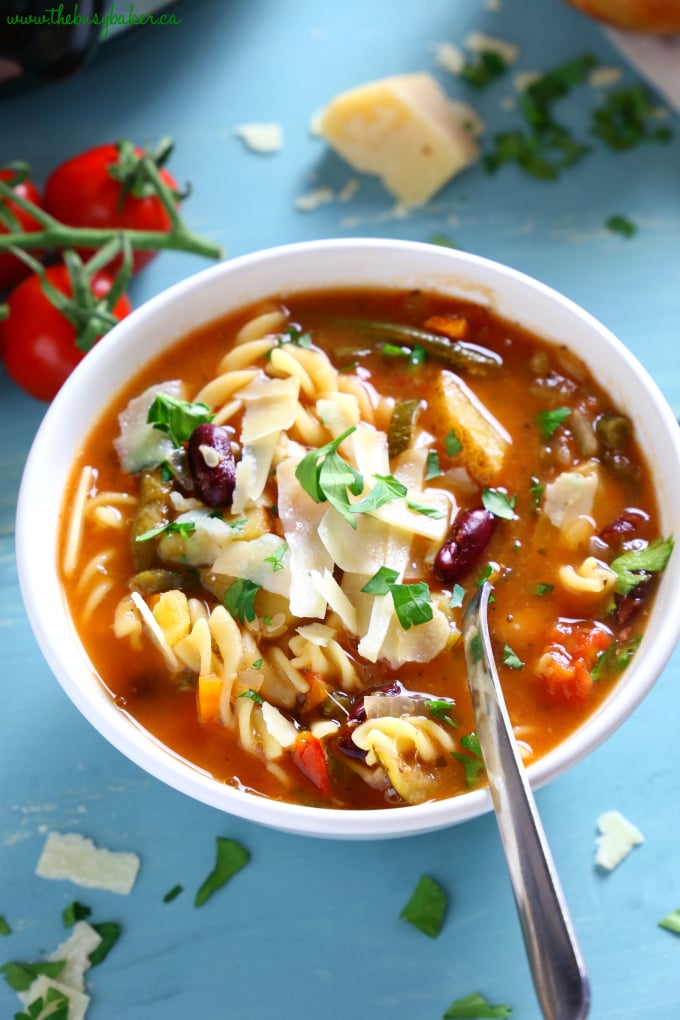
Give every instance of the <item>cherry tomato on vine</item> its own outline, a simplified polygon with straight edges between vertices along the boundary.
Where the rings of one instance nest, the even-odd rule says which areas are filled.
[[[171,221],[166,209],[147,181],[136,177],[139,160],[144,154],[143,150],[129,145],[124,153],[115,144],[107,144],[92,148],[68,160],[55,169],[48,179],[45,188],[44,208],[56,218],[69,226],[99,228],[120,228],[167,232],[171,229]],[[136,249],[133,258],[133,272],[137,272],[151,261],[158,252]],[[158,168],[159,176],[175,196],[179,193],[177,183],[167,170]],[[119,259],[106,268],[113,270],[121,264]],[[78,251],[85,260],[91,252]]]
[[[6,369],[11,378],[30,395],[47,402],[53,398],[70,373],[87,353],[76,346],[76,328],[51,302],[42,290],[40,275],[34,274],[14,288],[7,301],[9,315],[0,325],[0,335],[4,340]],[[70,277],[64,265],[49,267],[45,272],[46,279],[64,295],[71,296],[72,290]],[[90,286],[95,297],[102,298],[111,290],[112,278],[107,272],[94,273]],[[127,295],[123,294],[113,307],[113,314],[119,320],[128,315],[132,309]]]
[[[31,273],[31,268],[9,252],[1,252],[0,257],[0,293],[8,291]],[[41,229],[40,224],[28,213],[12,202],[8,202],[6,206],[16,219],[21,231],[36,231]],[[13,190],[21,197],[38,206],[42,204],[39,190],[29,179],[13,185]],[[0,180],[11,182],[14,175],[11,170],[0,170]],[[8,229],[0,220],[0,233],[9,233]]]

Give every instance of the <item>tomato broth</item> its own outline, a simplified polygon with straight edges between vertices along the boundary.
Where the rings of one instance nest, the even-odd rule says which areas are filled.
[[[120,709],[174,753],[218,780],[269,798],[340,808],[396,807],[460,794],[485,782],[468,689],[460,628],[464,607],[485,578],[493,585],[490,626],[503,691],[523,756],[528,763],[546,754],[589,718],[614,690],[644,631],[656,580],[671,550],[661,536],[652,480],[627,417],[567,346],[549,343],[474,303],[420,291],[336,290],[274,297],[198,330],[155,359],[119,395],[84,442],[62,510],[63,582],[76,628],[99,676]]]

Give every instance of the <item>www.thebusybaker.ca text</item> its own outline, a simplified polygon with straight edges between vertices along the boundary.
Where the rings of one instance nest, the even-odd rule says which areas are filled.
[[[73,11],[64,11],[65,4],[61,4],[46,8],[40,14],[19,14],[7,15],[7,25],[29,25],[33,26],[50,25],[72,26],[83,24],[101,26],[101,36],[105,38],[111,26],[144,25],[180,25],[183,19],[171,13],[149,14],[137,14],[132,3],[126,13],[119,13],[113,4],[106,12],[99,14],[95,12],[85,15],[79,13],[78,4],[74,4]]]

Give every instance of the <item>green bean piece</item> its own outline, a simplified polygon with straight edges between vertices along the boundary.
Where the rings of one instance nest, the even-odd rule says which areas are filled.
[[[395,406],[390,420],[388,432],[388,454],[391,459],[409,448],[412,442],[415,423],[421,407],[421,401],[417,399],[408,399],[398,401]]]
[[[155,566],[157,541],[135,542],[136,536],[164,525],[170,520],[170,494],[173,484],[163,480],[161,469],[144,470],[140,475],[139,490],[139,504],[131,528],[131,549],[135,571],[140,572]]]
[[[624,450],[631,438],[631,423],[625,416],[605,413],[598,418],[596,425],[597,434],[603,444],[610,450],[619,451]]]
[[[486,375],[502,368],[502,359],[500,355],[479,345],[462,341],[454,341],[447,337],[412,326],[375,320],[344,319],[337,320],[339,325],[350,327],[362,334],[362,344],[355,349],[365,350],[366,342],[371,342],[373,350],[378,351],[396,342],[412,346],[419,345],[430,355],[459,371],[477,375]]]

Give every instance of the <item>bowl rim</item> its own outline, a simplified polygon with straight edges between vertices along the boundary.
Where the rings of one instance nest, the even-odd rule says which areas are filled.
[[[492,810],[491,794],[485,787],[445,800],[401,807],[360,810],[311,807],[274,800],[224,784],[178,756],[117,708],[80,646],[61,589],[54,582],[58,569],[55,561],[57,522],[45,529],[43,508],[36,509],[46,472],[50,475],[51,432],[67,426],[74,409],[94,400],[87,389],[102,377],[122,380],[111,386],[105,383],[108,405],[130,375],[121,372],[120,348],[128,356],[141,336],[174,309],[197,307],[217,283],[264,273],[285,263],[320,265],[324,257],[374,259],[396,253],[405,261],[441,264],[441,271],[460,281],[469,274],[473,288],[492,291],[491,305],[498,297],[492,286],[523,288],[599,337],[604,349],[617,355],[619,365],[634,376],[668,453],[680,467],[680,431],[661,390],[633,354],[599,321],[564,295],[526,274],[482,256],[419,242],[367,237],[302,241],[256,251],[216,264],[175,283],[137,308],[108,335],[106,343],[97,345],[70,376],[47,411],[33,441],[21,479],[16,518],[16,555],[20,588],[29,621],[42,654],[68,697],[94,728],[131,761],[171,787],[210,806],[260,824],[296,834],[351,839],[378,839],[421,834],[462,822]],[[680,638],[680,614],[672,613],[671,587],[680,588],[680,572],[675,555],[665,573],[655,598],[654,619],[661,621],[653,641],[646,642],[644,670],[635,658],[622,681],[618,681],[616,698],[611,697],[566,740],[527,769],[529,781],[534,789],[563,774],[604,742],[623,723],[657,681]],[[225,303],[223,312],[206,316],[199,311],[197,325],[208,323],[251,302],[240,299]],[[54,625],[55,613],[73,639],[68,665],[60,648],[65,630]],[[40,555],[47,556],[53,573],[46,598],[44,575],[38,570]],[[135,373],[163,348],[162,342],[146,357],[137,356]],[[275,293],[275,289],[259,289],[254,300]],[[288,287],[288,292],[312,289],[303,283]],[[680,486],[670,474],[666,482],[675,486],[680,505]],[[60,474],[69,476],[73,455]],[[383,287],[397,287],[386,273]],[[76,649],[81,669],[72,671]],[[178,331],[171,344],[188,331]],[[44,530],[36,536],[36,526],[41,523]],[[551,340],[550,330],[539,333]]]

